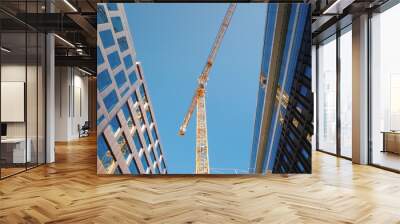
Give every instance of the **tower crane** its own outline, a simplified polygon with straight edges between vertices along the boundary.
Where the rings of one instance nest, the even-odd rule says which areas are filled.
[[[210,52],[203,70],[198,79],[198,85],[196,89],[190,105],[188,110],[185,116],[182,124],[179,130],[179,135],[184,136],[187,127],[195,108],[197,109],[196,118],[196,146],[195,150],[196,154],[196,167],[195,174],[208,174],[210,170],[209,168],[208,149],[208,144],[207,129],[205,97],[206,87],[207,82],[209,78],[209,73],[211,69],[225,33],[228,27],[235,9],[236,7],[236,3],[231,3],[228,8],[224,18]]]

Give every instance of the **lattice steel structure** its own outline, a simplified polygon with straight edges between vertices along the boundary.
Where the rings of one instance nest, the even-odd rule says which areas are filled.
[[[311,173],[311,139],[313,132],[313,94],[311,90],[311,27],[310,8],[308,4],[294,3],[292,4],[268,4],[267,11],[263,54],[255,122],[253,142],[250,160],[249,173],[264,173],[268,172],[279,173]]]
[[[136,56],[123,5],[117,3],[97,4],[97,19],[97,102],[97,170],[98,174],[166,174],[167,171],[163,148],[162,148],[152,105],[141,65],[136,60]]]

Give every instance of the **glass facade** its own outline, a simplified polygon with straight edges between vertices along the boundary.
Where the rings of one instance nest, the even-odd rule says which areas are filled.
[[[371,89],[370,98],[370,139],[371,143],[370,156],[370,162],[375,165],[393,170],[400,171],[400,102],[399,98],[400,94],[400,64],[398,58],[400,47],[399,43],[400,35],[397,28],[400,20],[400,3],[381,13],[374,14],[371,19],[371,70],[370,85]]]
[[[336,51],[336,36],[334,36],[325,42],[320,44],[318,50],[318,90],[322,90],[318,92],[318,149],[328,152],[336,154],[337,146],[337,126],[336,121],[337,117],[336,113],[337,89],[337,71],[336,60],[337,56]]]
[[[318,150],[339,156],[348,159],[352,159],[352,100],[353,96],[352,91],[352,83],[353,75],[352,66],[352,28],[351,24],[341,29],[337,34],[329,37],[318,44],[316,50],[317,84],[317,97],[318,103],[315,109],[318,116],[316,119],[317,124],[317,130],[318,134],[316,140],[316,146]]]
[[[0,112],[1,133],[0,156],[0,177],[1,179],[45,163],[46,158],[45,147],[45,80],[46,40],[45,33],[32,27],[28,26],[21,21],[16,20],[11,14],[3,13],[6,11],[0,11],[0,15],[2,23],[0,23],[0,57]],[[20,16],[28,15],[26,13],[41,13],[45,10],[40,7],[45,1],[38,0],[33,2],[21,1],[0,1],[0,7],[8,8]],[[14,6],[18,3],[18,7]]]
[[[349,26],[340,37],[340,89],[340,153],[343,157],[352,158],[352,35],[351,26]]]

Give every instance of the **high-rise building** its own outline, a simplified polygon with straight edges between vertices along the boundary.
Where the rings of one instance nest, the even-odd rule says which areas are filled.
[[[166,164],[152,105],[141,65],[136,60],[136,56],[123,5],[114,3],[98,4],[97,25],[97,106],[97,173],[102,174],[167,174]]]
[[[311,91],[311,30],[310,7],[306,4],[268,4],[265,31],[265,35],[261,70],[252,149],[249,169],[250,173],[264,173],[268,172],[279,173],[311,173],[311,139],[313,132],[313,95]]]

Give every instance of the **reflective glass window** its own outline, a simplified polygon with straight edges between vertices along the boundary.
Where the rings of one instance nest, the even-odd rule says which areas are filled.
[[[318,87],[319,91],[318,98],[318,112],[319,116],[318,129],[318,139],[319,149],[325,151],[337,154],[336,153],[336,136],[337,130],[336,117],[336,94],[337,96],[336,87],[336,78],[337,74],[336,69],[336,39],[334,39],[320,45],[318,49]],[[336,38],[335,36],[332,38]]]
[[[142,164],[145,171],[146,171],[146,170],[149,166],[148,162],[144,153],[143,152],[141,159]]]
[[[104,59],[100,49],[101,48],[97,47],[97,65],[100,65],[104,63]]]
[[[136,92],[133,92],[132,96],[131,94],[131,98],[133,102],[134,105],[137,101],[138,103],[138,98]]]
[[[113,26],[115,32],[117,33],[121,31],[123,31],[123,27],[122,22],[120,17],[112,17],[111,19]]]
[[[129,74],[129,78],[131,85],[135,84],[136,80],[137,82],[137,77],[135,72],[133,71]]]
[[[126,69],[128,69],[132,67],[133,65],[133,61],[131,55],[126,55],[128,56],[125,56],[123,60],[124,60],[124,62]]]
[[[97,24],[101,24],[109,22],[108,21],[108,20],[104,7],[105,6],[99,5],[97,7]]]
[[[152,134],[153,140],[156,141],[158,139],[156,131],[154,127],[153,126]]]
[[[99,34],[101,41],[102,39],[103,46],[105,49],[110,47],[114,45],[115,43],[112,33],[110,30],[103,30],[105,31],[100,31]]]
[[[111,112],[114,107],[115,107],[118,102],[118,97],[115,91],[116,90],[112,90],[106,97],[104,97],[103,101],[109,113],[110,112]]]
[[[128,104],[125,104],[122,108],[122,110],[124,114],[127,124],[128,128],[132,128],[134,125],[133,120]]]
[[[149,124],[150,124],[154,121],[153,120],[150,110],[147,110],[146,113],[147,119]]]
[[[108,10],[113,11],[117,11],[118,9],[117,3],[107,3],[107,6]]]
[[[135,159],[132,159],[132,160],[129,166],[129,171],[130,169],[131,174],[139,174],[139,172]]]
[[[134,143],[137,151],[138,151],[143,147],[141,142],[140,139],[138,132],[139,131],[135,131],[135,133],[133,137]]]
[[[105,70],[99,73],[97,77],[97,80],[98,90],[101,92],[107,88],[112,82],[111,78],[110,77],[109,73],[107,69],[105,69]]]
[[[118,88],[120,88],[126,83],[126,79],[125,72],[122,70],[115,75],[115,80],[117,84]]]
[[[144,132],[144,136],[146,143],[146,144],[148,148],[151,144],[151,143],[147,130]]]
[[[128,45],[126,38],[127,37],[121,37],[117,39],[119,47],[120,47],[120,51],[123,52],[129,48]]]
[[[117,51],[115,51],[113,52],[107,56],[108,58],[109,63],[112,69],[114,69],[120,65],[121,63],[119,55]]]

